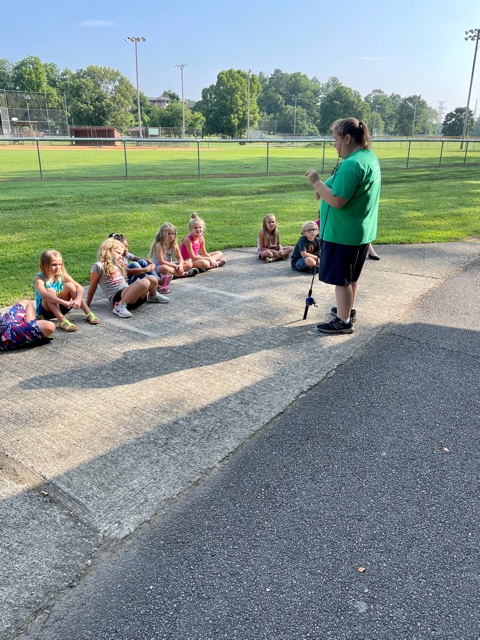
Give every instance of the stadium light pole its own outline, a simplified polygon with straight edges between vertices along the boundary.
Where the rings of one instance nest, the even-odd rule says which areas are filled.
[[[31,121],[30,114],[29,101],[31,100],[31,96],[25,93],[24,96],[26,102],[28,118],[30,132],[32,130],[31,127]]]
[[[470,100],[474,75],[476,61],[476,57],[478,48],[478,44],[480,37],[480,28],[475,29],[471,29],[465,32],[465,39],[466,41],[470,40],[475,41],[475,48],[472,69],[466,108],[464,122],[462,137],[461,148],[463,148],[463,142],[467,134],[468,118]]]
[[[138,61],[138,42],[145,42],[147,38],[141,37],[128,37],[124,39],[127,42],[133,42],[135,46],[136,77],[137,99],[137,110],[139,126],[139,137],[141,138],[143,137],[141,115],[140,103],[139,88],[139,84]]]
[[[247,80],[247,125],[246,138],[249,139],[250,131],[250,92],[251,84],[250,86],[251,80],[251,70],[248,71]]]
[[[416,118],[417,108],[420,97],[421,96],[414,96],[416,97],[416,101],[415,101],[413,117],[412,132],[412,138],[414,137],[415,131]]]
[[[294,128],[293,132],[295,136],[296,134],[296,130],[297,112],[297,102],[298,96],[296,95],[294,95]]]
[[[184,63],[180,63],[176,65],[175,66],[175,67],[180,69],[181,73],[181,85],[182,105],[182,139],[185,138],[185,110],[184,91],[183,70],[187,65]]]

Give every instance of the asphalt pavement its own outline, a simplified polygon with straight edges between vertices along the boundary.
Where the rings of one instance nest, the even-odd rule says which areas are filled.
[[[1,519],[0,638],[9,638],[40,616],[28,632],[32,638],[248,638],[473,637],[477,616],[464,623],[464,635],[441,635],[441,629],[474,611],[478,577],[478,452],[479,270],[480,243],[474,241],[444,244],[378,247],[380,262],[368,261],[360,284],[355,332],[347,336],[322,336],[315,329],[334,303],[333,289],[316,281],[314,295],[318,305],[302,320],[310,277],[292,272],[287,263],[259,264],[253,249],[228,250],[226,267],[172,285],[171,304],[144,306],[126,321],[113,316],[102,298],[91,306],[103,321],[97,328],[81,321],[77,334],[56,333],[53,344],[23,352],[3,354],[4,398],[1,420],[0,471]],[[77,620],[77,636],[56,635],[57,611],[74,611],[68,602],[111,566],[107,560],[160,530],[165,541],[164,572],[180,549],[176,533],[179,522],[186,522],[181,538],[193,555],[222,568],[215,583],[229,601],[205,618],[205,608],[198,601],[198,574],[188,565],[154,583],[171,586],[159,592],[156,609],[178,603],[192,615],[175,616],[175,628],[155,626],[148,636],[136,635],[123,616],[117,635],[111,635],[109,617],[104,613],[105,635],[93,635]],[[266,598],[277,588],[275,628],[268,625],[273,599],[261,600],[250,616],[244,614],[263,590]],[[426,623],[408,612],[407,593],[412,612],[438,611],[428,636]],[[225,635],[225,614],[236,600],[235,635]],[[280,541],[276,558],[284,558],[277,580],[271,577],[274,543]],[[391,635],[364,635],[373,619],[378,621]],[[221,562],[231,541],[239,550],[236,564]],[[308,576],[313,579],[311,602],[296,586]],[[452,610],[443,596],[448,575],[455,587]],[[207,580],[201,581],[205,602],[216,603]],[[229,521],[227,505],[234,505],[246,515]],[[250,556],[240,549],[240,538],[252,544]],[[192,586],[184,599],[172,588],[177,580],[179,590]],[[400,626],[396,636],[384,622],[388,618]],[[334,629],[360,625],[338,636]],[[227,591],[236,571],[238,588]],[[256,577],[252,583],[240,578],[245,573]],[[255,474],[272,472],[271,480]],[[248,626],[241,627],[241,610]]]

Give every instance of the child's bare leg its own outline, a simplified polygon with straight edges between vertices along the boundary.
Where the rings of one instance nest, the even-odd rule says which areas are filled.
[[[260,252],[260,258],[263,259],[270,258],[274,259],[274,253],[272,250],[268,250],[268,249]]]
[[[75,287],[72,283],[65,283],[62,291],[59,296],[59,300],[68,301],[76,299],[77,291]]]
[[[309,267],[313,267],[317,266],[318,262],[318,260],[314,258],[307,256],[305,259],[305,264]]]
[[[145,278],[139,280],[122,290],[121,296],[121,300],[127,304],[132,304],[141,298],[145,297],[151,285],[150,281]]]
[[[98,324],[100,323],[100,319],[93,313],[84,300],[82,299],[81,303],[80,304],[80,308],[84,311],[86,318],[87,321],[91,324]]]
[[[283,246],[282,249],[282,253],[281,257],[282,257],[285,259],[287,259],[290,255],[293,252],[294,248],[293,246]]]
[[[211,264],[209,260],[205,258],[200,258],[193,260],[193,265],[195,268],[202,269],[209,269],[211,268]]]
[[[32,301],[26,300],[20,300],[19,303],[20,304],[24,307],[25,311],[25,320],[28,322],[33,320],[36,318],[35,309]]]
[[[59,300],[58,304],[52,303],[42,299],[42,306],[45,311],[53,314],[55,318],[59,323],[64,321],[65,317],[61,311],[59,305],[66,301],[59,298],[57,299]]]
[[[221,251],[214,251],[210,253],[210,255],[215,261],[221,260],[223,255]]]
[[[21,300],[20,303],[25,309],[25,318],[26,322],[30,322],[36,319],[36,315],[34,306],[32,301],[25,300]],[[37,324],[41,331],[44,336],[47,337],[53,334],[55,330],[55,326],[53,322],[46,320],[37,320]]]
[[[53,322],[46,320],[37,320],[37,324],[41,331],[44,337],[48,337],[54,333],[56,327],[55,326]]]
[[[159,265],[156,269],[156,273],[160,276],[168,274],[171,275],[175,275],[176,271],[174,268],[167,265]]]
[[[157,292],[157,288],[159,284],[158,278],[156,278],[156,276],[149,275],[144,278],[144,279],[148,281],[150,285],[148,290],[148,294],[151,296],[155,296]]]

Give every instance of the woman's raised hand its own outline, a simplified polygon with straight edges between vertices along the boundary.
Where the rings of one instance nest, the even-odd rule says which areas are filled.
[[[316,182],[320,180],[320,176],[319,176],[318,172],[313,169],[306,171],[304,175],[307,179],[312,185]]]

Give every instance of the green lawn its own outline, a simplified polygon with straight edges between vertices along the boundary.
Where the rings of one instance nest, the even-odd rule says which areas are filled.
[[[0,180],[24,180],[91,179],[125,179],[181,177],[196,178],[200,176],[223,177],[250,175],[260,176],[271,175],[295,175],[312,166],[321,167],[325,161],[325,171],[334,166],[337,158],[332,142],[305,143],[301,142],[267,143],[263,141],[250,141],[246,144],[229,141],[205,141],[184,143],[176,141],[135,144],[128,141],[124,149],[123,143],[116,147],[55,146],[40,140],[38,150],[35,142],[26,141],[20,145],[6,145],[0,142]],[[458,141],[440,140],[423,141],[394,140],[390,141],[374,141],[373,147],[384,169],[420,168],[437,168],[441,163],[446,167],[480,164],[480,142],[469,142],[467,156]]]
[[[320,164],[313,148],[310,163],[301,162],[297,176],[158,180],[117,180],[22,182],[4,182],[0,186],[1,233],[0,237],[3,266],[0,276],[0,305],[4,306],[22,297],[33,295],[32,281],[37,269],[39,255],[45,248],[56,248],[63,254],[69,273],[83,284],[88,282],[91,264],[95,261],[98,247],[110,232],[121,232],[127,236],[132,252],[144,256],[158,227],[167,219],[176,225],[180,239],[186,232],[189,215],[194,210],[207,221],[207,249],[255,246],[263,215],[273,212],[277,216],[283,244],[294,244],[298,238],[300,226],[305,220],[317,218],[318,206],[313,191],[302,175],[305,169]],[[464,166],[456,168],[418,169],[414,171],[384,171],[378,238],[378,243],[406,243],[452,241],[480,235],[480,217],[478,213],[480,190],[480,168]]]

